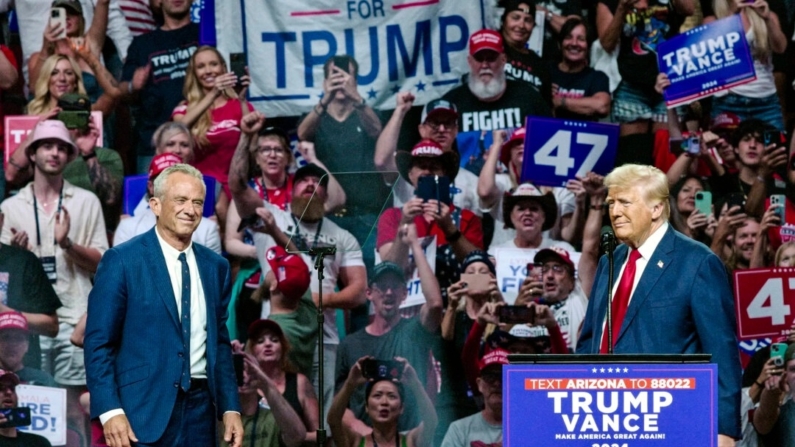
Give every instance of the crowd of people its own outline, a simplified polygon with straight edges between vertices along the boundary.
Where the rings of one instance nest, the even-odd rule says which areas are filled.
[[[0,188],[0,408],[18,407],[17,384],[66,388],[68,446],[184,445],[285,446],[316,445],[322,432],[337,446],[502,446],[502,368],[509,354],[604,352],[601,330],[585,318],[604,285],[600,229],[611,222],[625,225],[616,235],[648,263],[648,234],[621,236],[648,216],[632,211],[633,202],[647,202],[655,247],[667,243],[661,234],[675,230],[713,279],[751,268],[795,266],[795,151],[792,147],[793,75],[791,52],[795,9],[782,0],[601,0],[597,2],[500,0],[500,27],[473,31],[468,39],[466,75],[446,93],[419,106],[413,90],[397,91],[393,110],[375,110],[358,88],[359,62],[351,55],[331,56],[323,66],[323,95],[309,112],[291,119],[269,120],[246,100],[250,77],[236,75],[218,49],[199,43],[199,26],[191,21],[189,0],[0,0],[0,11],[14,10],[21,45],[0,45],[0,86],[6,99],[25,90],[27,115],[39,117],[36,125],[3,166]],[[740,348],[734,337],[730,356],[702,324],[707,321],[719,334],[736,332],[730,287],[711,289],[716,305],[697,314],[666,314],[666,336],[635,325],[635,339],[695,335],[681,354],[696,346],[713,354],[723,376],[732,396],[742,395],[736,426],[721,419],[722,441],[744,446],[795,446],[795,334],[757,343],[762,348],[734,364]],[[752,52],[756,80],[670,110],[662,97],[671,82],[657,68],[655,47],[686,29],[739,14]],[[607,177],[590,171],[559,188],[536,184],[523,173],[528,116],[617,123],[621,127],[616,166],[630,166]],[[527,267],[516,293],[508,294],[496,276],[505,251],[525,253]],[[0,445],[49,445],[46,440],[14,428],[0,428]],[[465,156],[459,133],[489,134],[491,144]],[[206,417],[223,423],[206,432],[187,428],[189,419]],[[789,343],[783,366],[770,361],[770,343]],[[60,8],[67,15],[63,24],[42,19],[47,8]],[[502,316],[507,306],[531,310],[508,322]],[[613,57],[617,70],[600,72],[597,57]],[[529,49],[530,36],[539,24],[544,31],[539,48]],[[691,269],[673,257],[671,269]],[[652,327],[658,313],[641,314]],[[724,412],[734,402],[720,394]]]

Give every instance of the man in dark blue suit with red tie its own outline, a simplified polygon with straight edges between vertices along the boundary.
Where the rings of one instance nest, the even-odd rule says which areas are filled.
[[[712,362],[718,365],[718,447],[733,446],[740,436],[740,410],[741,368],[735,331],[736,321],[732,293],[724,265],[707,247],[675,231],[668,223],[669,214],[668,185],[665,174],[652,166],[624,165],[612,171],[604,180],[608,193],[607,202],[611,221],[617,239],[624,244],[614,251],[615,267],[613,305],[613,352],[623,354],[682,354],[707,353],[712,355]],[[577,350],[581,354],[608,353],[605,325],[607,307],[608,267],[607,256],[600,260]]]
[[[100,418],[108,445],[112,447],[137,446],[216,446],[215,428],[217,419],[222,419],[225,429],[224,438],[235,447],[241,447],[243,432],[229,336],[226,328],[227,308],[230,297],[230,270],[228,262],[209,249],[191,242],[191,237],[201,219],[205,193],[202,175],[192,166],[178,164],[163,171],[155,180],[150,206],[158,218],[154,229],[106,252],[99,265],[89,300],[85,345],[85,361],[92,416]]]

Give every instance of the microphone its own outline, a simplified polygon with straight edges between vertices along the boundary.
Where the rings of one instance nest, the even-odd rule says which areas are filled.
[[[615,235],[611,226],[607,225],[602,227],[600,234],[600,247],[603,252],[612,254],[612,253],[615,248]]]

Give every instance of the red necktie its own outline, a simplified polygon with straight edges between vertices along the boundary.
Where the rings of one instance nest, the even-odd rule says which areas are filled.
[[[629,255],[629,259],[623,272],[614,297],[612,301],[612,307],[613,347],[619,334],[628,305],[629,300],[634,282],[636,270],[636,262],[641,256],[637,249],[631,249]],[[605,329],[603,333],[600,353],[608,353],[607,332],[606,324]]]

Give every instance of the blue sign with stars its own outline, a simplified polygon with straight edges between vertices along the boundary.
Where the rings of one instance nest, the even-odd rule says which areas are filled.
[[[524,143],[524,155],[521,176],[521,182],[531,182],[537,185],[558,186],[565,186],[568,180],[583,176],[590,171],[603,175],[607,174],[614,168],[619,136],[619,126],[615,124],[543,118],[528,116],[526,122],[526,137]]]
[[[654,447],[713,446],[717,439],[717,364],[620,364],[601,363],[597,364],[520,364],[503,366],[503,447],[547,447],[551,446],[574,447]]]

